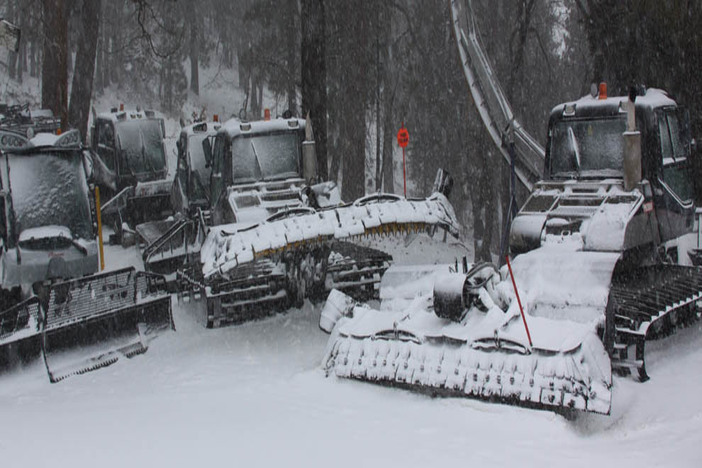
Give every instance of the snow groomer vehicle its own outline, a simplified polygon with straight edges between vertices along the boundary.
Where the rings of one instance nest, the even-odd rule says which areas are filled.
[[[29,126],[26,136],[11,129],[0,128],[0,295],[0,368],[6,369],[42,356],[51,382],[57,382],[71,375],[79,374],[114,363],[121,357],[128,357],[145,352],[150,341],[161,331],[173,328],[170,299],[165,290],[163,277],[138,271],[132,268],[102,273],[97,238],[97,210],[90,181],[93,165],[89,152],[82,147],[79,131],[73,130],[61,134],[37,133]]]
[[[702,273],[698,267],[678,264],[687,256],[681,241],[693,231],[694,211],[690,173],[691,143],[687,113],[665,91],[632,87],[627,96],[609,97],[604,83],[594,95],[557,105],[550,114],[545,151],[518,124],[481,49],[469,1],[466,10],[458,0],[451,2],[456,36],[468,84],[489,133],[531,195],[512,221],[509,236],[510,257],[502,268],[488,264],[458,264],[430,269],[425,276],[418,276],[414,287],[381,288],[382,312],[359,304],[342,295],[330,296],[320,324],[332,333],[323,365],[330,374],[416,389],[430,393],[467,396],[559,411],[579,410],[607,414],[611,412],[612,372],[648,379],[644,352],[647,341],[668,335],[699,318],[698,300],[702,297]]]

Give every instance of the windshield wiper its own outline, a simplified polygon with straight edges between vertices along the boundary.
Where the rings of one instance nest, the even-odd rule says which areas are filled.
[[[571,145],[572,146],[575,159],[576,167],[576,172],[579,174],[581,170],[581,160],[579,151],[578,144],[573,131],[570,126],[568,129],[568,134]]]
[[[263,178],[263,173],[262,168],[259,157],[258,156],[256,148],[252,139],[250,142],[255,158],[256,163],[258,168],[259,175],[260,176],[256,178]]]
[[[135,173],[131,167],[129,160],[130,159],[128,151],[125,150],[121,144],[121,137],[117,134],[117,142],[120,152],[124,157],[120,158],[124,163],[129,174],[136,180],[137,178]],[[121,169],[120,172],[121,174]]]
[[[140,128],[139,131],[141,148],[141,152],[140,150],[142,161],[146,167],[147,165],[152,175],[156,176],[156,172],[155,168],[151,162],[150,160],[151,159],[146,157],[145,152],[146,152],[145,147],[144,141],[143,132]]]
[[[299,173],[292,171],[278,174],[263,179],[266,181],[285,180],[286,179],[299,177]]]
[[[579,174],[578,172],[574,171],[562,171],[551,174],[551,177],[556,178],[560,178],[577,179]]]

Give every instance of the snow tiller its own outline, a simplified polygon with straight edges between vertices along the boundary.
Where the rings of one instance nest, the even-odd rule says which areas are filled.
[[[381,284],[382,308],[378,311],[356,302],[336,291],[331,294],[322,314],[319,326],[332,333],[322,365],[328,374],[415,389],[437,395],[474,397],[532,406],[573,408],[604,413],[609,413],[611,393],[611,374],[608,355],[591,322],[571,322],[529,317],[528,324],[533,342],[532,346],[525,330],[510,279],[502,281],[494,265],[468,265],[468,271],[457,273],[456,268],[445,265],[425,269],[426,274],[395,288]],[[392,266],[386,275],[394,275]]]

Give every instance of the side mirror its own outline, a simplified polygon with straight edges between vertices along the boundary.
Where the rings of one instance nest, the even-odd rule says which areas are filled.
[[[84,149],[82,153],[83,157],[83,161],[84,171],[86,175],[87,180],[93,180],[94,176],[94,159],[93,152],[88,149]]]
[[[303,176],[308,185],[316,181],[317,173],[317,165],[316,156],[315,141],[302,141]]]
[[[454,183],[453,179],[449,173],[443,169],[439,168],[436,175],[432,191],[435,193],[437,192],[443,194],[447,198],[449,198]]]
[[[202,145],[204,154],[206,162],[206,166],[208,169],[211,165],[212,159],[212,147],[211,142],[209,138],[205,138],[204,140],[203,138]]]

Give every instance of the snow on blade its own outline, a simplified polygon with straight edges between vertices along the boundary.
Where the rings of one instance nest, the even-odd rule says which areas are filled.
[[[439,226],[456,237],[458,232],[458,224],[452,206],[442,194],[436,193],[426,199],[422,200],[399,199],[395,201],[358,204],[263,223],[246,230],[238,230],[238,225],[225,225],[212,229],[201,250],[201,260],[205,277],[210,277],[215,274],[224,274],[240,265],[252,262],[257,258],[272,255],[291,247],[296,247],[306,243],[315,243],[373,234],[422,230],[429,227]]]

